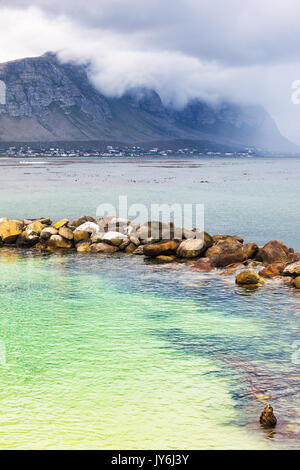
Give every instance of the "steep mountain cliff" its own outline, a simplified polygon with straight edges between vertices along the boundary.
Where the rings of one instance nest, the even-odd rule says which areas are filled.
[[[282,137],[270,116],[260,106],[241,106],[231,103],[224,103],[213,106],[196,99],[192,101],[182,110],[164,106],[158,94],[151,89],[132,89],[120,98],[105,97],[90,82],[86,67],[69,63],[60,63],[54,54],[47,53],[43,56],[35,58],[28,58],[0,64],[0,80],[5,83],[5,104],[0,104],[0,140],[17,142],[78,141],[100,140],[109,142],[114,141],[126,143],[144,143],[153,141],[188,140],[247,146],[278,151],[294,151],[295,146]]]

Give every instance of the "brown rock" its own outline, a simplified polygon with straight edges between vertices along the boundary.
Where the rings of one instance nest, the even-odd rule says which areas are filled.
[[[0,239],[1,239],[3,243],[11,244],[15,243],[18,237],[22,232],[24,226],[23,221],[17,220],[9,220],[5,218],[1,220],[0,227]]]
[[[296,261],[296,262],[289,264],[284,268],[283,273],[285,275],[295,277],[300,276],[300,261]]]
[[[260,417],[260,424],[265,428],[273,428],[275,427],[277,423],[277,419],[274,414],[273,412],[273,408],[267,403]]]
[[[54,228],[58,230],[62,227],[68,225],[69,221],[68,219],[63,219],[59,221],[53,225]]]
[[[300,276],[296,277],[295,279],[293,279],[292,283],[295,288],[300,289]]]
[[[224,254],[214,257],[212,257],[211,262],[212,265],[217,268],[221,268],[225,267],[230,266],[236,263],[243,263],[246,259],[246,254],[242,251],[244,250],[239,250],[238,252],[229,254]]]
[[[200,271],[204,272],[208,272],[214,269],[214,267],[212,264],[212,258],[207,257],[205,258],[201,258],[196,261],[193,265],[193,268]]]
[[[100,243],[91,244],[89,248],[88,249],[89,252],[94,253],[103,253],[105,254],[114,253],[120,250],[119,249],[119,248],[115,246],[107,244],[108,243]]]
[[[91,240],[82,240],[77,243],[76,243],[75,247],[77,252],[86,252],[88,251],[91,244]]]
[[[242,250],[245,254],[246,255],[246,259],[253,259],[256,255],[258,253],[259,249],[258,245],[254,242],[251,242],[244,245],[243,244]]]
[[[166,255],[175,253],[180,243],[174,240],[165,240],[160,242],[152,244],[144,245],[143,250],[144,254],[149,257],[156,257],[160,255]]]
[[[135,255],[140,255],[138,256],[144,255],[144,250],[143,252],[144,247],[145,246],[141,245],[140,246],[136,248],[132,254]]]
[[[80,231],[74,231],[73,234],[75,243],[77,243],[84,240],[88,240],[90,235],[90,233],[84,230]]]
[[[263,248],[259,249],[255,259],[262,262],[266,264],[281,263],[287,262],[287,258],[288,248],[281,242],[276,240],[272,240],[266,244]]]
[[[29,232],[29,231],[34,232],[34,233],[39,235],[45,227],[45,225],[39,221],[35,221],[27,226],[26,230]]]
[[[216,235],[212,237],[214,243],[216,243],[220,241],[229,240],[231,239],[237,241],[243,245],[244,239],[236,235],[233,236],[229,235]]]
[[[53,227],[45,227],[40,234],[40,239],[43,240],[47,240],[53,235],[57,235],[58,233],[57,229],[56,229]]]
[[[155,259],[160,262],[164,263],[168,263],[173,262],[177,259],[175,255],[168,255],[170,256],[164,255],[160,255],[155,258]]]
[[[68,240],[73,240],[74,236],[72,230],[69,228],[65,226],[64,226],[59,229],[59,235]]]
[[[134,253],[134,252],[137,248],[135,244],[134,243],[130,243],[126,248],[125,251],[127,254],[131,254]]]
[[[282,273],[284,268],[284,264],[276,263],[267,266],[260,271],[259,274],[260,276],[268,278],[272,278],[280,276]]]
[[[52,249],[69,249],[73,247],[73,243],[69,240],[64,239],[62,236],[58,235],[52,235],[48,241],[47,243],[49,248]]]
[[[242,245],[239,241],[232,237],[226,239],[218,241],[211,247],[205,252],[205,256],[208,257],[224,255],[235,253],[240,251],[242,247]]]
[[[91,222],[96,223],[96,221],[93,217],[87,216],[83,216],[79,218],[74,220],[71,224],[72,226],[76,228],[85,223],[86,222]]]
[[[241,271],[236,277],[236,282],[237,284],[242,286],[253,285],[261,285],[263,282],[262,278],[257,274],[255,270],[251,269],[246,269],[248,270]]]
[[[18,237],[16,241],[16,246],[19,248],[28,248],[34,246],[39,240],[39,235],[27,229],[21,233]]]

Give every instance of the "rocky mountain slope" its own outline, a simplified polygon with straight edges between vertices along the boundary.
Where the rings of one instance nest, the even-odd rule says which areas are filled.
[[[214,143],[248,146],[277,151],[295,151],[297,147],[281,136],[274,122],[265,110],[258,106],[241,106],[226,102],[214,107],[199,100],[193,100],[182,110],[164,106],[158,94],[151,89],[132,89],[120,98],[106,97],[91,84],[86,67],[69,63],[61,64],[54,54],[48,53],[40,57],[23,59],[0,64],[0,80],[6,84],[6,103],[0,105],[0,141],[30,142],[67,141],[116,141],[125,143],[145,143],[175,140],[208,141]]]

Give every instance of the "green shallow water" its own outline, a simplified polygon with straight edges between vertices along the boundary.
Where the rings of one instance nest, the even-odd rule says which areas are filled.
[[[248,365],[248,372],[237,370],[246,359],[245,350],[253,339],[259,339],[263,354],[269,349],[260,342],[269,335],[265,323],[248,315],[227,314],[212,303],[210,306],[192,291],[207,288],[198,274],[192,274],[185,268],[173,268],[172,281],[170,268],[145,265],[129,257],[111,258],[69,255],[40,257],[33,253],[26,256],[16,251],[1,249],[0,254],[0,298],[1,310],[0,327],[2,344],[6,350],[6,363],[0,367],[0,448],[48,449],[57,448],[139,449],[264,448],[273,447],[270,438],[263,433],[256,424],[257,416],[263,405],[263,401],[248,400],[246,392],[235,395],[243,380],[245,389],[250,386],[247,373],[255,370]],[[180,294],[180,286],[190,290],[188,297]],[[168,284],[168,296],[161,286]],[[245,356],[237,356],[240,347]],[[144,272],[144,280],[140,281],[140,273]],[[252,359],[250,350],[247,361]],[[248,409],[244,402],[246,396]],[[125,275],[126,283],[122,284]]]

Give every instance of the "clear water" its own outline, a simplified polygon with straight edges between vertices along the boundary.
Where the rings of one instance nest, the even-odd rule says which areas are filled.
[[[0,251],[0,448],[140,448],[199,449],[298,448],[300,433],[299,366],[293,360],[293,343],[299,339],[300,293],[274,281],[258,290],[246,291],[235,286],[234,277],[198,273],[182,265],[156,265],[137,257],[117,255],[110,257],[82,254],[40,254],[4,248]],[[176,161],[89,162],[85,164],[77,162],[24,165],[6,160],[0,161],[0,214],[13,217],[49,215],[55,219],[63,216],[94,215],[96,205],[108,198],[112,201],[121,192],[133,200],[138,195],[144,202],[185,197],[186,202],[206,200],[206,223],[217,228],[211,232],[234,232],[262,242],[278,237],[299,249],[299,207],[297,203],[300,159],[252,160],[201,161]],[[275,432],[264,432],[256,422],[267,399],[273,404],[279,423]],[[244,172],[251,175],[249,185],[239,179]],[[270,194],[278,210],[271,212]],[[198,177],[210,183],[196,183]]]

